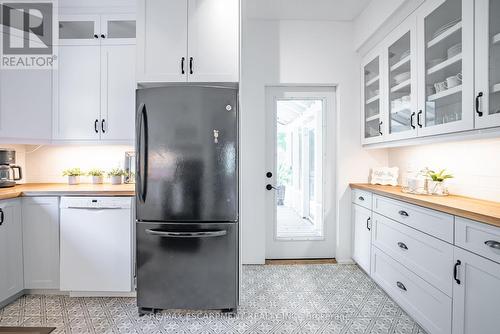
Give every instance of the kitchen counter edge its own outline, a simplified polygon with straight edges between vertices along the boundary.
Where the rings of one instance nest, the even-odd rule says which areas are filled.
[[[353,189],[358,189],[368,191],[383,196],[395,199],[412,204],[457,216],[473,220],[490,225],[500,227],[500,202],[496,202],[455,195],[441,196],[418,195],[401,192],[401,186],[389,186],[375,185],[363,183],[351,183],[350,186]]]
[[[135,196],[135,184],[123,184],[119,185],[103,184],[87,184],[71,185],[60,183],[30,183],[26,184],[21,184],[8,188],[0,188],[0,200],[11,199],[21,197],[48,196],[116,196],[131,197]]]

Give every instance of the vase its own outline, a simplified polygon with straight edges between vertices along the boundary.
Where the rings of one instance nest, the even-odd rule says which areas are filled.
[[[445,196],[448,195],[448,190],[444,182],[445,181],[435,181],[429,180],[428,183],[428,192],[433,195]]]
[[[103,176],[92,176],[92,183],[95,184],[102,184],[103,182]]]
[[[122,176],[111,176],[110,178],[112,186],[113,185],[118,185],[122,183]]]
[[[68,176],[68,184],[71,185],[76,185],[80,183],[80,176]]]

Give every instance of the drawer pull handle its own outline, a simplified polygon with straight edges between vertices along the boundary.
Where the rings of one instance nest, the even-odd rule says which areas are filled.
[[[371,230],[370,223],[371,217],[368,217],[366,221],[366,226],[367,230],[371,231],[369,230]]]
[[[461,261],[459,260],[458,259],[454,266],[454,278],[457,284],[461,284],[461,283],[460,279],[457,278],[458,272],[458,265],[459,267],[461,265]]]
[[[406,211],[402,210],[400,210],[399,213],[401,216],[409,217],[409,215]]]
[[[499,249],[500,251],[500,242],[498,242],[493,240],[489,240],[485,242],[486,245],[490,247],[495,249]]]
[[[358,198],[360,201],[364,201],[365,200],[363,196],[359,196]]]
[[[407,291],[407,289],[404,284],[398,281],[397,283],[397,287],[404,291]]]
[[[408,247],[403,242],[399,242],[397,243],[399,247],[403,249],[408,250]]]

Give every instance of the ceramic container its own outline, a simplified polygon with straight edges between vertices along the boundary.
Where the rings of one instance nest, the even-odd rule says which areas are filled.
[[[92,176],[92,183],[95,184],[102,184],[103,182],[103,176]]]
[[[76,185],[80,183],[80,176],[68,176],[68,184],[71,185]]]
[[[111,176],[110,179],[112,185],[117,185],[122,184],[122,176]]]

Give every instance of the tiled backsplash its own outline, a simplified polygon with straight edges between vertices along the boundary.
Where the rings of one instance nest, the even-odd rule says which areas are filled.
[[[15,149],[18,163],[23,167],[23,171],[25,175],[23,182],[67,182],[67,178],[62,176],[62,170],[69,168],[78,167],[87,172],[90,168],[100,168],[106,171],[116,167],[123,168],[125,152],[129,151],[133,151],[133,147],[122,145],[87,145],[89,146],[57,145],[36,146],[28,145],[5,145],[1,147],[7,147]],[[82,177],[82,182],[91,182],[90,177]]]
[[[440,169],[445,168],[455,176],[447,182],[449,187],[450,193],[500,202],[500,139],[491,139],[489,140],[480,140],[415,146],[411,147],[395,148],[389,149],[389,166],[398,166],[400,169],[400,183],[401,177],[408,169],[420,169],[426,167],[433,169]]]

